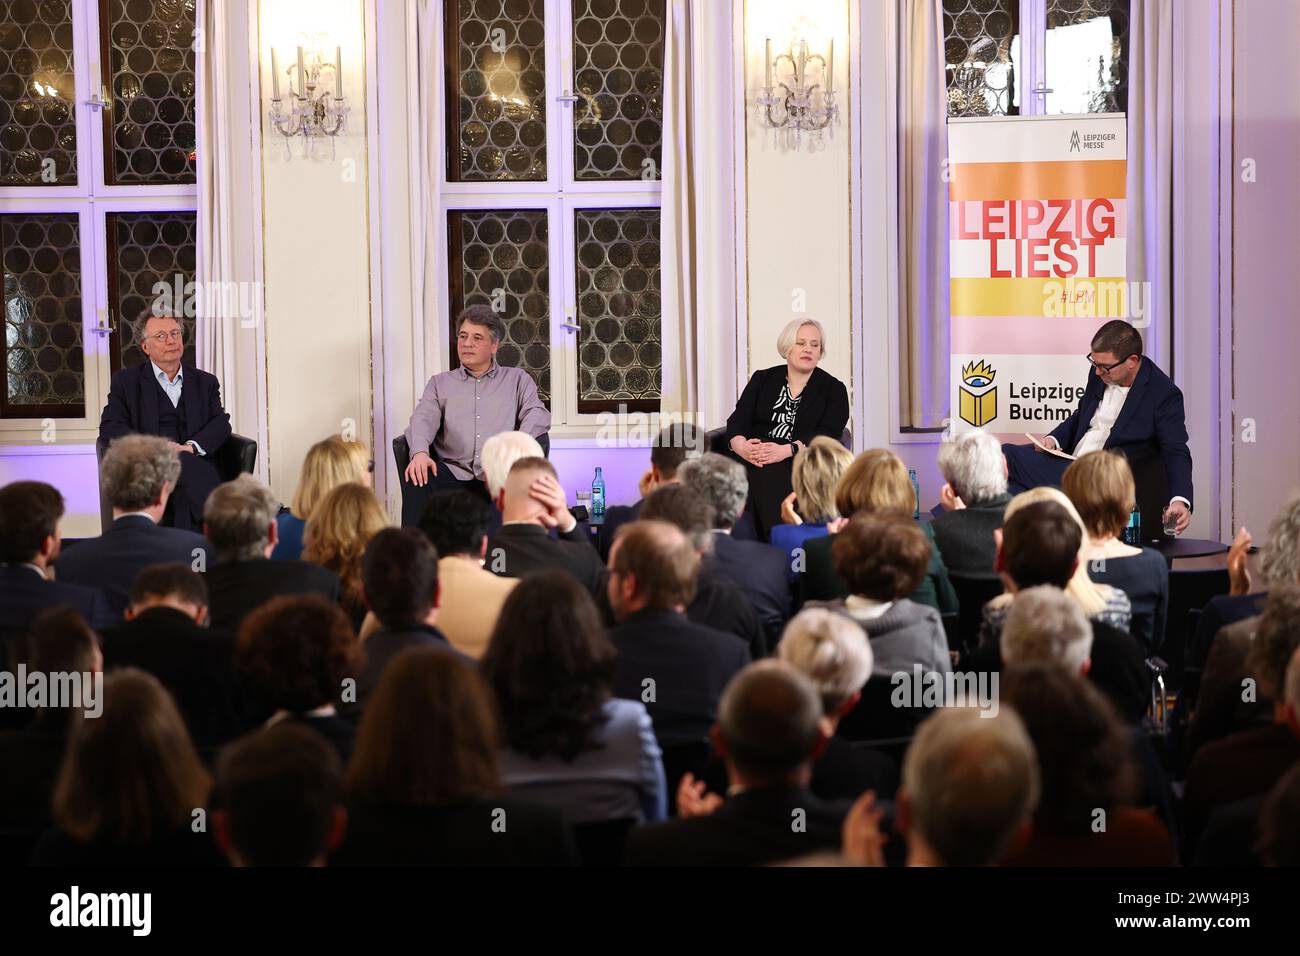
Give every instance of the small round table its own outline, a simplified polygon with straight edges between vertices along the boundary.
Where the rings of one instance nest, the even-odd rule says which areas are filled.
[[[1170,567],[1175,559],[1191,558],[1211,556],[1227,552],[1230,546],[1211,539],[1201,539],[1178,537],[1163,537],[1157,540],[1142,542],[1143,546],[1149,547],[1163,555]]]

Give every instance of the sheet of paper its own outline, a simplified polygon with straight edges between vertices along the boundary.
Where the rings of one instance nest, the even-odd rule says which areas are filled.
[[[1030,433],[1023,433],[1030,439],[1032,443],[1048,453],[1064,459],[1072,461],[1077,460],[1075,456],[1064,452],[1056,448],[1047,445],[1037,437]]]

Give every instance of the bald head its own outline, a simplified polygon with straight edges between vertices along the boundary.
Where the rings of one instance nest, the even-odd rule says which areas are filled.
[[[680,528],[663,521],[640,520],[624,525],[617,534],[609,559],[609,599],[616,617],[620,620],[646,607],[681,610],[694,599],[700,558],[689,538]]]
[[[768,786],[786,782],[806,771],[821,737],[822,702],[817,688],[810,679],[785,662],[768,659],[748,665],[735,676],[724,691],[719,705],[718,732],[726,757],[736,776],[748,786]]]

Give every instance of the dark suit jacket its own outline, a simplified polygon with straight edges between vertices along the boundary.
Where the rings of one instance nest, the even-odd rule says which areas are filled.
[[[50,802],[54,785],[62,764],[73,712],[63,707],[40,711],[29,725],[17,731],[0,734],[0,777],[5,781],[0,790],[0,830],[32,830],[33,844],[39,832],[49,825],[51,816]],[[7,863],[20,864],[24,860],[8,860]]]
[[[210,623],[212,627],[236,633],[247,615],[273,598],[286,595],[318,594],[333,602],[338,602],[339,581],[334,573],[318,565],[302,561],[256,559],[222,562],[210,567],[206,574],[210,603]]]
[[[741,540],[728,534],[717,533],[713,534],[714,554],[703,562],[703,569],[729,579],[739,586],[749,598],[757,612],[766,634],[768,647],[774,648],[791,613],[791,591],[789,577],[788,554],[783,550],[762,542]]]
[[[823,851],[840,849],[841,827],[849,806],[847,802],[824,802],[805,788],[779,788],[746,791],[727,798],[722,807],[711,815],[686,818],[635,828],[630,835],[624,858],[625,865],[660,866],[709,865],[753,866],[780,862]],[[803,811],[804,829],[795,828],[796,811]]]
[[[96,631],[102,630],[120,621],[120,616],[113,613],[104,594],[96,589],[45,578],[28,566],[17,564],[0,565],[0,642],[7,644],[27,632],[33,619],[42,611],[52,607],[68,607],[79,612]]]
[[[1118,417],[1103,447],[1121,452],[1132,461],[1158,456],[1164,464],[1171,498],[1178,495],[1193,503],[1192,462],[1188,444],[1182,391],[1147,357],[1143,355],[1139,371]],[[1077,410],[1050,433],[1064,451],[1072,452],[1087,432],[1107,386],[1094,374],[1089,374],[1085,392]]]
[[[138,668],[154,675],[172,694],[197,747],[208,750],[217,747],[248,731],[252,717],[234,666],[235,640],[233,634],[200,626],[183,613],[170,607],[161,606],[147,609],[133,619],[105,632],[103,636],[104,671],[126,667]]]
[[[994,562],[996,547],[993,532],[1002,526],[1004,512],[1011,496],[1006,494],[959,510],[944,512],[930,522],[934,542],[949,573],[959,575],[995,575]]]
[[[692,622],[737,636],[748,645],[753,660],[769,654],[767,633],[754,607],[743,589],[728,577],[712,568],[707,566],[701,568],[697,578],[696,596],[685,613]]]
[[[559,570],[567,572],[587,588],[594,597],[598,597],[603,588],[604,566],[590,540],[590,533],[580,522],[571,532],[556,539],[550,538],[546,529],[534,524],[507,524],[489,538],[485,567],[494,573],[507,577],[520,578],[534,571]]]
[[[65,549],[56,564],[56,575],[60,581],[102,589],[115,615],[122,615],[129,602],[130,590],[139,571],[152,564],[177,562],[192,566],[196,548],[204,553],[204,568],[213,556],[207,553],[209,542],[200,534],[183,529],[157,526],[147,515],[121,516],[99,537],[81,541]]]
[[[188,506],[195,518],[201,518],[203,504],[210,492],[221,482],[212,458],[232,433],[228,415],[222,407],[219,382],[214,375],[190,366],[182,366],[183,380],[182,392],[186,416],[184,441],[194,440],[203,448],[205,456],[182,455],[182,477],[174,493],[178,507]],[[112,377],[108,400],[101,417],[100,438],[110,440],[130,433],[159,434],[159,402],[165,400],[153,378],[153,364],[148,360],[116,372]]]
[[[598,551],[602,561],[607,561],[616,533],[622,525],[637,520],[644,499],[628,506],[620,505],[607,508],[602,522],[599,526],[597,545]]]
[[[815,368],[801,394],[793,431],[793,439],[808,444],[816,435],[824,435],[839,440],[847,423],[850,411],[847,390],[844,384],[822,368]],[[772,423],[772,411],[786,382],[788,366],[783,364],[754,372],[744,389],[726,425],[724,444],[728,444],[736,436],[766,440]]]
[[[362,645],[364,662],[357,679],[358,704],[364,705],[373,693],[388,663],[401,652],[414,647],[432,647],[458,655],[466,662],[477,664],[472,659],[453,648],[441,631],[424,624],[418,624],[409,627],[393,628],[382,627],[371,634]]]
[[[718,701],[731,676],[751,661],[749,650],[739,638],[694,623],[673,610],[647,608],[635,613],[610,630],[610,637],[618,652],[614,692],[617,697],[645,702],[661,746],[703,740],[714,723]],[[654,680],[654,701],[645,701],[643,680]]]

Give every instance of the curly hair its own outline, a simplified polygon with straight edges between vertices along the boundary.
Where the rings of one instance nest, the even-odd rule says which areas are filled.
[[[1270,589],[1267,600],[1247,656],[1247,671],[1257,678],[1262,694],[1271,699],[1280,699],[1283,693],[1286,671],[1292,655],[1300,644],[1300,586],[1290,585]]]
[[[124,511],[139,511],[150,507],[158,500],[165,485],[175,488],[181,473],[181,464],[178,453],[167,439],[152,435],[132,434],[117,438],[109,446],[100,463],[100,480],[106,496],[113,506]]]
[[[571,761],[583,752],[600,747],[596,733],[606,720],[603,708],[613,691],[616,651],[603,629],[598,610],[589,593],[566,573],[550,571],[526,576],[509,594],[480,665],[480,674],[495,693],[505,742],[516,751],[536,759],[552,753]]]
[[[850,593],[881,601],[890,601],[907,596],[916,590],[925,578],[932,555],[932,545],[911,516],[901,511],[886,510],[880,512],[856,514],[832,540],[832,557],[835,568]]]
[[[331,489],[314,509],[304,531],[302,559],[321,565],[339,576],[342,600],[355,605],[363,603],[362,558],[371,539],[390,524],[372,489],[360,483],[348,482]]]
[[[1268,540],[1262,550],[1261,567],[1264,577],[1270,587],[1276,587],[1300,583],[1300,492],[1296,492],[1284,503],[1270,524]]]
[[[360,646],[347,617],[337,605],[318,595],[276,597],[251,613],[239,628],[236,667],[265,705],[295,713],[303,713],[339,701],[343,679],[354,676],[361,663]]]
[[[1053,663],[1038,663],[1008,668],[1002,679],[1002,695],[1022,719],[1032,739],[1038,758],[1041,780],[1041,794],[1035,818],[1036,826],[1060,834],[1089,833],[1097,809],[1108,811],[1130,804],[1136,792],[1137,774],[1131,755],[1131,739],[1109,700],[1088,681]]]

